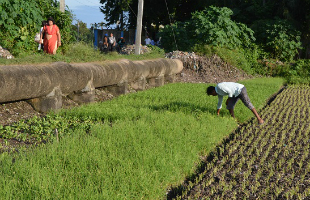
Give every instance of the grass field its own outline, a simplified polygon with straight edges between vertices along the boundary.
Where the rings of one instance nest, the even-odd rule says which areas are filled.
[[[230,117],[228,111],[223,109],[220,116],[216,115],[217,98],[205,95],[207,84],[194,84],[176,83],[142,92],[121,96],[113,100],[100,103],[85,105],[81,107],[63,111],[57,114],[52,114],[44,119],[36,119],[29,122],[23,122],[14,126],[13,130],[7,131],[8,127],[2,127],[1,132],[3,138],[12,135],[26,135],[25,140],[42,138],[49,143],[29,150],[21,150],[17,153],[4,153],[0,155],[0,197],[6,199],[152,199],[164,199],[169,188],[180,184],[185,178],[193,173],[200,162],[200,157],[207,154],[237,127],[237,121]],[[242,81],[246,86],[253,104],[258,110],[263,107],[270,96],[278,91],[283,83],[282,79],[266,78]],[[243,122],[253,117],[251,112],[239,102],[235,113],[239,122]],[[59,142],[51,136],[56,127],[59,132]]]

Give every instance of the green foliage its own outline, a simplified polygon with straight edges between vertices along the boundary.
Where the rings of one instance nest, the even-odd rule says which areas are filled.
[[[195,36],[197,40],[196,44],[208,44],[216,46],[226,47],[230,48],[249,47],[255,40],[253,35],[253,31],[245,25],[240,23],[237,23],[231,20],[231,16],[233,13],[231,9],[225,7],[221,8],[210,6],[210,7],[200,12],[194,12],[192,18],[192,22],[195,28]]]
[[[287,83],[290,84],[309,84],[310,82],[310,61],[307,59],[300,59],[293,63],[285,64],[276,66],[274,71],[272,75],[275,76],[285,77]]]
[[[196,45],[193,49],[193,51],[199,54],[209,57],[215,54],[219,56],[225,61],[230,64],[246,72],[246,73],[254,75],[255,74],[265,74],[265,70],[262,65],[257,62],[261,55],[259,48],[255,45],[254,46],[253,44],[251,48],[242,49],[242,48],[231,49],[223,47],[208,45]]]
[[[253,26],[256,36],[260,42],[260,44],[266,51],[271,53],[271,58],[279,59],[283,61],[292,61],[297,54],[298,54],[298,50],[302,48],[301,45],[301,33],[294,28],[291,24],[289,24],[287,20],[264,20],[256,22]]]
[[[73,30],[74,37],[75,37],[77,41],[79,41],[84,42],[88,44],[92,44],[94,39],[94,34],[92,30],[87,28],[87,24],[82,22],[83,21],[79,21],[78,24],[72,25],[71,29]],[[78,27],[79,25],[79,29]]]
[[[12,54],[17,54],[23,51],[32,51],[36,49],[37,45],[34,41],[34,37],[36,32],[38,32],[42,19],[43,19],[41,13],[35,0],[23,1],[25,0],[1,0],[0,5],[0,11],[1,15],[0,20],[0,45],[10,50]]]
[[[71,14],[68,10],[64,13],[60,12],[58,6],[57,8],[54,0],[43,0],[45,1],[33,0],[26,1],[20,0],[2,0],[0,4],[0,11],[1,15],[0,22],[0,45],[9,50],[12,54],[16,55],[28,52],[28,53],[35,52],[37,49],[38,44],[34,42],[34,35],[40,31],[41,23],[49,17],[53,17],[58,26],[59,26],[62,37],[62,41],[63,49],[65,50],[70,42],[72,42],[72,30],[71,28],[72,18]]]
[[[166,195],[167,188],[173,185],[178,184],[187,176],[194,172],[194,164],[199,162],[199,155],[208,153],[233,130],[237,127],[236,121],[230,117],[228,111],[222,111],[220,117],[216,116],[216,106],[217,98],[205,95],[207,84],[189,84],[180,83],[166,85],[162,87],[119,97],[119,98],[96,104],[91,104],[54,114],[42,119],[35,119],[15,126],[15,131],[24,130],[21,134],[32,135],[27,139],[32,139],[37,137],[50,142],[45,146],[36,148],[29,151],[22,151],[18,154],[0,154],[0,187],[0,196],[6,199],[33,199],[39,196],[43,199],[60,199],[64,198],[81,199],[163,199]],[[269,96],[277,91],[282,82],[280,79],[265,79],[250,80],[245,83],[253,104],[258,108],[262,107]],[[253,114],[243,105],[236,108],[243,120],[248,120]],[[52,135],[57,127],[59,135],[59,141]],[[2,131],[9,127],[0,127]],[[243,112],[246,108],[249,112]]]
[[[169,25],[164,26],[164,28],[160,29],[159,36],[160,38],[161,36],[161,44],[165,51],[168,52],[175,50],[189,51],[194,43],[193,33],[191,28],[188,27],[192,26],[190,22],[176,22],[176,23]]]
[[[124,20],[125,22],[124,15],[124,11],[130,11],[129,7],[133,0],[100,0],[100,3],[103,4],[100,8],[101,12],[103,13],[105,17],[105,21],[109,22],[107,23],[108,27],[110,25],[116,24],[120,21],[121,27],[122,30],[124,27]]]
[[[160,35],[162,38],[162,45],[166,51],[176,50],[176,44],[178,49],[178,50],[189,51],[195,44],[206,45],[204,44],[210,45],[229,48],[241,48],[250,47],[256,39],[253,36],[253,31],[245,26],[246,25],[232,21],[230,17],[232,15],[232,11],[227,8],[218,8],[212,6],[200,12],[196,12],[192,14],[192,20],[185,22],[177,22],[172,25],[166,25],[164,29],[160,30]]]
[[[159,54],[164,55],[165,53],[165,51],[161,48],[157,47],[159,46],[151,45],[147,45],[147,46],[151,51],[151,52],[155,54]]]

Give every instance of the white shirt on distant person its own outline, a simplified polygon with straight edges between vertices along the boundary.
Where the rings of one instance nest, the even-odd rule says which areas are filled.
[[[151,39],[147,37],[145,40],[145,44],[147,45],[151,44]]]

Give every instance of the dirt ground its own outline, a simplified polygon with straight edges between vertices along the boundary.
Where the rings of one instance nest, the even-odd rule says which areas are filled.
[[[238,81],[243,79],[252,78],[242,71],[224,62],[217,56],[213,56],[212,58],[206,58],[200,57],[195,59],[195,64],[192,59],[181,58],[184,64],[183,70],[176,78],[176,82],[201,83],[217,83],[225,81]],[[9,102],[0,104],[0,125],[8,125],[18,121],[22,119],[26,119],[31,118],[34,116],[44,116],[44,114],[38,112],[33,109],[32,106],[25,101],[19,101],[15,102]],[[113,95],[107,93],[100,89],[96,89],[96,102],[112,99]],[[63,107],[68,108],[79,105],[69,99],[63,99]]]

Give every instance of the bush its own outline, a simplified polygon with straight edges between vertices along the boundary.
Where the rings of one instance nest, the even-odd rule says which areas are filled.
[[[194,44],[196,44],[192,41],[194,40],[190,26],[190,22],[186,22],[175,22],[177,23],[171,25],[167,25],[162,29],[161,29],[159,33],[159,37],[161,37],[161,40],[162,46],[166,52],[169,52],[174,50],[189,51],[193,45]]]
[[[159,46],[151,45],[147,45],[147,46],[151,51],[151,53],[156,54],[164,55],[165,53],[165,51],[161,48],[157,47]]]
[[[277,76],[279,76],[284,77],[289,84],[309,84],[310,82],[310,77],[309,79],[310,71],[310,62],[307,58],[307,60],[301,59],[302,60],[298,60],[294,63],[292,63],[280,66],[277,66],[277,68],[274,74],[272,75]]]
[[[231,9],[225,7],[221,8],[210,6],[210,7],[200,12],[193,13],[192,20],[192,24],[194,24],[195,37],[197,38],[197,44],[209,44],[211,45],[231,48],[249,47],[255,40],[253,35],[253,31],[245,25],[241,23],[237,23],[231,20],[230,17],[233,13]]]
[[[231,20],[230,17],[233,12],[228,8],[218,8],[212,6],[200,12],[196,12],[192,14],[192,19],[186,22],[177,22],[171,25],[167,25],[162,29],[160,31],[160,35],[162,39],[163,48],[167,51],[178,50],[186,51],[190,51],[195,44],[210,45],[223,47],[227,47],[231,49],[236,48],[240,48],[249,47],[254,43],[255,39],[253,35],[253,31],[241,23],[237,23]]]
[[[34,36],[38,30],[38,26],[41,25],[42,17],[41,13],[35,0],[23,1],[25,0],[1,0],[0,7],[1,18],[0,19],[0,45],[10,50],[12,54],[17,54],[23,51],[30,51],[36,49],[37,45],[34,41]]]
[[[244,71],[249,74],[264,74],[265,72],[263,65],[259,64],[257,61],[260,56],[260,51],[257,46],[253,45],[252,46],[251,48],[245,49],[231,49],[223,47],[207,45],[194,45],[196,46],[192,49],[198,53],[206,56],[210,56],[214,54],[216,54],[221,57],[224,61]]]
[[[294,28],[287,20],[282,20],[278,19],[276,20],[263,20],[256,22],[253,26],[254,31],[255,29],[255,34],[258,40],[260,45],[264,48],[265,51],[270,53],[271,58],[278,59],[282,61],[292,61],[298,52],[298,50],[302,48],[301,39],[300,37],[301,33]]]

